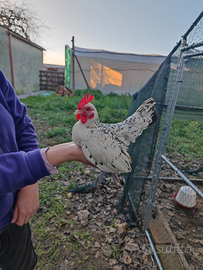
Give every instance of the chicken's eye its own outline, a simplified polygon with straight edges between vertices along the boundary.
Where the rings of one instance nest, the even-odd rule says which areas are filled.
[[[90,107],[87,107],[86,110],[89,111],[90,111]]]

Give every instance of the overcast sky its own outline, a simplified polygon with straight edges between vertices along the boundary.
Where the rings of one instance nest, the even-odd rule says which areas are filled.
[[[50,29],[43,34],[44,39],[40,41],[40,45],[46,49],[44,53],[44,63],[57,64],[64,65],[65,61],[64,54],[65,48],[65,44],[72,46],[71,40],[73,35],[75,38],[75,46],[93,49],[103,49],[118,52],[122,52],[140,54],[152,54],[167,55],[199,15],[203,9],[203,0],[56,0],[24,0],[25,4],[30,4],[37,12],[37,13]]]

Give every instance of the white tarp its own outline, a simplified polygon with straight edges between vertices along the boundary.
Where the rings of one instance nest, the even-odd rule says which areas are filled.
[[[91,89],[98,89],[105,93],[115,92],[119,94],[124,93],[130,93],[131,95],[140,90],[144,85],[156,71],[159,67],[161,63],[165,60],[166,56],[154,55],[144,55],[125,53],[119,53],[103,50],[87,49],[76,47],[74,52],[77,58],[82,69],[86,79]],[[78,64],[75,59],[75,89],[88,89],[84,79]],[[72,73],[71,76],[72,79]]]

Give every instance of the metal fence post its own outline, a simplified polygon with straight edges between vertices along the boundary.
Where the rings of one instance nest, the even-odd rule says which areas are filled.
[[[152,208],[154,204],[154,200],[157,186],[161,169],[162,159],[162,155],[164,154],[167,143],[168,138],[171,124],[172,121],[176,103],[179,91],[183,73],[185,61],[184,60],[184,51],[181,50],[179,58],[175,76],[167,109],[164,123],[161,136],[160,143],[156,160],[154,168],[150,191],[149,196],[147,202],[146,212],[143,224],[143,230],[147,230],[149,226],[149,224]],[[184,47],[186,43],[186,39],[182,38],[181,42],[181,46]]]

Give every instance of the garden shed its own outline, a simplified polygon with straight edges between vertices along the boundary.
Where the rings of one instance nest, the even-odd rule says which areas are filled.
[[[31,91],[39,90],[39,70],[43,70],[43,48],[18,34],[10,30],[5,26],[0,25],[0,68],[8,79],[13,85],[15,89],[17,94],[25,93]]]

